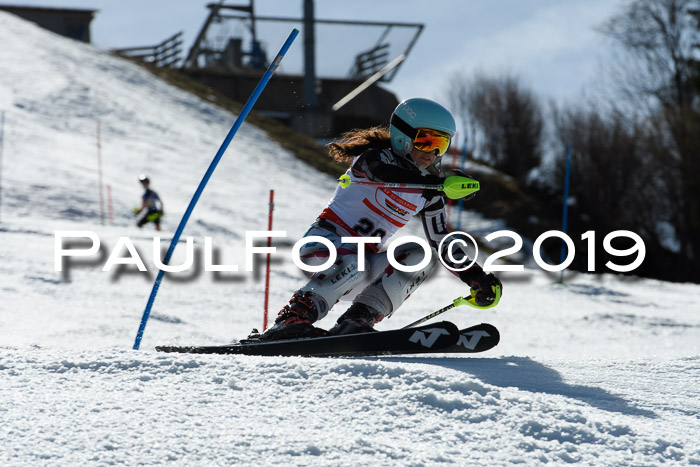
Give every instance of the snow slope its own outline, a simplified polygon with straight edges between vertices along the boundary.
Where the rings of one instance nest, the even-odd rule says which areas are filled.
[[[211,273],[198,269],[165,276],[140,351],[130,350],[155,274],[152,256],[152,228],[136,229],[130,212],[141,196],[137,173],[147,172],[167,206],[163,236],[169,238],[235,116],[171,87],[137,67],[90,46],[61,38],[0,12],[0,109],[5,111],[0,236],[0,465],[194,464],[383,465],[485,464],[700,465],[700,286],[611,276],[568,275],[564,286],[536,269],[504,277],[504,298],[493,311],[455,310],[443,316],[461,326],[488,321],[499,328],[503,339],[497,348],[476,357],[435,356],[349,359],[321,359],[162,355],[152,349],[158,343],[227,343],[262,325],[263,281],[260,266],[252,273]],[[289,247],[321,211],[335,186],[334,179],[308,168],[253,126],[242,127],[206,189],[184,233],[194,237],[199,264],[204,236],[211,236],[223,264],[242,264],[245,231],[267,229],[267,190],[276,189],[275,228],[289,232],[273,264],[271,307],[277,311],[304,278],[289,260]],[[399,327],[445,305],[466,291],[458,282],[440,270],[380,329]],[[91,230],[100,235],[101,254],[71,262],[63,273],[53,270],[56,230]],[[140,274],[133,266],[101,271],[120,236],[130,236],[150,271]],[[96,134],[99,121],[105,186],[111,186],[115,220],[100,223]],[[329,326],[348,304],[341,302],[321,324]],[[467,216],[461,224],[484,231],[484,220],[473,226]],[[184,242],[170,264],[184,260]],[[419,226],[409,224],[407,233],[420,234]]]

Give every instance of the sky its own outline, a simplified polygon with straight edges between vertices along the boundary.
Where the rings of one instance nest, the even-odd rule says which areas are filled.
[[[420,96],[435,99],[446,104],[449,78],[458,72],[471,77],[476,70],[489,74],[513,73],[542,98],[568,102],[596,92],[604,60],[609,59],[605,39],[594,29],[624,6],[625,0],[500,0],[486,1],[411,0],[378,2],[369,0],[316,0],[315,5],[316,18],[324,19],[422,23],[425,27],[414,48],[393,80],[385,86],[401,99]],[[0,4],[86,8],[99,10],[92,24],[93,44],[106,48],[121,48],[156,44],[178,32],[183,30],[185,52],[189,50],[208,14],[207,6],[212,0],[54,0],[2,0]],[[320,76],[344,76],[349,72],[354,55],[374,45],[384,28],[354,28],[317,26],[317,71]],[[301,18],[303,0],[255,0],[256,15]],[[259,36],[272,58],[295,24],[279,22],[258,22]],[[301,70],[303,39],[301,35],[288,54],[279,71],[292,73]],[[391,58],[399,54],[411,38],[413,31],[396,27],[387,38],[392,43]],[[219,31],[241,34],[244,29],[239,23]],[[248,5],[245,0],[226,2],[232,5]]]

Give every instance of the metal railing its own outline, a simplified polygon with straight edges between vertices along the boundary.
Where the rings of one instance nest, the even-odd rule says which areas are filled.
[[[181,31],[157,45],[151,46],[135,47],[118,49],[114,49],[113,51],[124,56],[140,60],[148,63],[152,63],[159,67],[176,67],[181,60],[183,43],[182,38],[183,32]]]

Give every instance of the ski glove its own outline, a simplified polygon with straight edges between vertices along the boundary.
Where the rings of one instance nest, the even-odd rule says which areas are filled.
[[[473,295],[476,305],[483,307],[488,307],[495,306],[500,299],[501,292],[503,287],[501,282],[493,273],[487,274],[477,265],[472,266],[474,267],[460,273],[459,278],[477,292]]]

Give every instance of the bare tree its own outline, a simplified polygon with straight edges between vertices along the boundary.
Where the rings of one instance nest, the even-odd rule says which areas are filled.
[[[571,238],[579,238],[582,233],[592,230],[601,236],[616,230],[630,230],[640,235],[647,245],[647,258],[642,268],[634,272],[655,277],[678,278],[669,257],[675,259],[675,247],[668,243],[667,227],[676,221],[670,194],[677,188],[661,175],[667,163],[667,151],[659,134],[659,122],[647,119],[636,119],[623,112],[615,110],[603,111],[590,104],[552,108],[556,158],[556,180],[563,180],[565,147],[572,144],[572,174],[570,194],[576,201],[572,214],[575,220],[570,227]],[[596,257],[600,260],[607,255],[598,244]]]
[[[658,155],[654,151],[652,131],[655,127],[644,122],[638,122],[621,112],[613,110],[607,114],[592,106],[567,106],[563,108],[552,108],[553,124],[558,147],[555,151],[559,155],[556,179],[563,180],[565,147],[570,144],[572,148],[572,181],[571,194],[577,199],[577,209],[597,227],[609,230],[624,228],[649,231],[650,224],[646,221],[657,219],[652,213],[659,215],[662,211],[658,206],[656,194],[663,188],[656,175],[661,166]]]
[[[448,95],[465,126],[475,147],[475,157],[488,161],[496,168],[522,182],[526,182],[530,171],[541,163],[544,120],[541,105],[533,93],[523,85],[517,77],[510,75],[491,77],[478,73],[469,79],[461,74],[454,75],[450,78]]]
[[[700,163],[700,116],[697,109],[698,89],[699,70],[694,48],[699,38],[697,11],[700,6],[698,0],[634,0],[600,29],[621,46],[628,59],[620,62],[627,68],[619,84],[624,95],[647,107],[653,119],[659,126],[655,129],[658,140],[665,142],[663,154],[657,153],[657,157],[665,163],[658,175],[669,189],[661,195],[667,196],[673,213],[675,234],[691,266],[700,260]]]
[[[628,55],[619,63],[626,69],[620,80],[621,91],[629,94],[637,103],[640,96],[652,97],[663,106],[681,109],[690,105],[692,100],[690,81],[693,71],[693,47],[697,40],[697,23],[692,13],[693,7],[698,5],[697,0],[636,0],[626,5],[624,9],[605,23],[599,30],[616,41]]]

